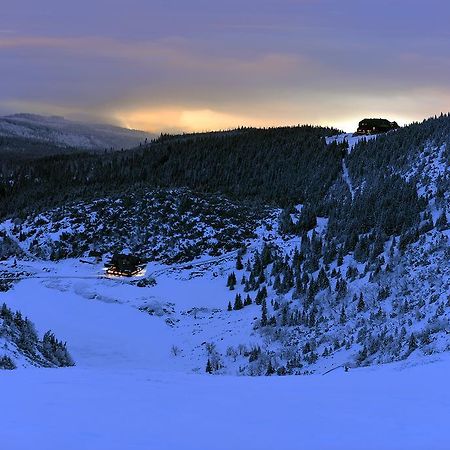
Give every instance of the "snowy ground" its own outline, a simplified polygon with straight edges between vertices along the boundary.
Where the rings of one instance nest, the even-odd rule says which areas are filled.
[[[204,371],[207,358],[205,348],[206,342],[223,342],[223,347],[251,341],[253,316],[259,316],[256,305],[233,315],[226,311],[228,301],[233,301],[235,293],[225,287],[225,275],[234,264],[234,253],[230,261],[221,259],[217,268],[212,270],[208,262],[202,272],[202,266],[175,270],[170,266],[164,270],[161,265],[149,265],[148,274],[157,274],[157,285],[153,287],[137,287],[125,279],[96,278],[103,275],[102,264],[95,265],[83,264],[76,260],[65,260],[58,263],[37,261],[19,262],[18,267],[9,270],[23,270],[32,274],[31,278],[20,281],[10,291],[0,294],[0,303],[6,302],[9,307],[32,319],[41,335],[50,328],[60,339],[68,342],[69,349],[79,367],[143,368],[187,372]],[[175,358],[172,349],[174,345],[181,351]],[[139,309],[150,309],[151,314]]]
[[[56,263],[37,261],[19,262],[19,267],[11,270],[24,270],[38,277],[19,281],[12,290],[0,294],[0,301],[30,317],[36,324],[40,335],[50,327],[59,338],[67,341],[77,367],[62,369],[21,368],[11,372],[0,372],[1,402],[0,448],[19,450],[207,449],[239,450],[306,449],[418,449],[447,449],[450,436],[447,422],[450,409],[450,393],[447,387],[450,355],[446,354],[412,362],[345,371],[338,369],[326,375],[259,378],[205,375],[205,342],[213,341],[224,347],[258,339],[251,327],[253,317],[259,314],[256,305],[230,313],[224,309],[235,294],[224,286],[224,278],[234,266],[234,256],[202,272],[202,265],[170,271],[161,266],[150,266],[147,272],[157,274],[158,285],[151,288],[139,288],[124,280],[95,278],[101,273],[101,265],[83,264],[73,259]],[[169,312],[151,315],[138,309],[143,306],[168,308]],[[171,350],[174,345],[182,350],[176,357]]]
[[[324,376],[246,378],[164,373],[143,369],[74,368],[64,369],[30,369],[1,374],[2,399],[1,428],[0,432],[2,447],[9,450],[41,449],[50,450],[197,449],[222,450],[325,449],[365,450],[400,449],[447,450],[450,437],[448,422],[450,398],[447,382],[450,360],[447,356],[440,361],[404,369],[398,364],[369,369],[355,369],[348,372],[336,371]]]
[[[337,135],[326,138],[326,143],[329,144],[335,142],[339,144],[347,141],[349,147],[348,151],[350,153],[358,142],[362,140],[368,140],[375,139],[378,135],[356,135],[352,133],[345,133]]]

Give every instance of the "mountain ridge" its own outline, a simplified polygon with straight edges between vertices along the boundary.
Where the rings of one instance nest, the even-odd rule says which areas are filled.
[[[90,123],[69,120],[61,116],[48,116],[26,113],[18,113],[0,117],[0,136],[26,138],[84,150],[103,150],[128,148],[135,147],[155,137],[150,133],[138,130],[134,130],[108,124]]]

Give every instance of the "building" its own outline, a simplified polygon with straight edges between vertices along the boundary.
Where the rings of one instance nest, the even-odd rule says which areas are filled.
[[[138,257],[133,255],[125,254],[121,254],[115,253],[109,262],[105,264],[105,269],[107,274],[113,276],[124,276],[129,277],[141,275],[145,274],[145,269],[146,265],[145,261]]]
[[[392,122],[386,119],[368,119],[366,118],[359,122],[359,125],[357,130],[357,134],[371,134],[384,133],[389,131],[394,130],[399,128],[399,126],[396,122]]]

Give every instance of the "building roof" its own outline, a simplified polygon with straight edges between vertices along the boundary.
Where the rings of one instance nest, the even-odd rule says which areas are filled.
[[[399,128],[398,124],[394,121],[392,122],[386,119],[378,118],[366,118],[359,122],[358,128],[358,132],[364,132],[371,131],[380,132],[384,132],[392,130]]]
[[[142,269],[145,265],[145,261],[141,258],[134,255],[114,253],[110,261],[105,265],[108,271],[121,273],[129,275],[134,273]]]

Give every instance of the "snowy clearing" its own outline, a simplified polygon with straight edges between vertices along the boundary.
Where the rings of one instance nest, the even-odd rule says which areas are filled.
[[[204,374],[205,353],[201,343],[210,338],[239,342],[248,341],[251,336],[251,316],[257,313],[249,306],[242,314],[210,309],[214,307],[223,309],[229,293],[223,285],[223,277],[215,277],[211,273],[191,279],[191,272],[181,270],[176,274],[160,276],[156,288],[140,288],[119,280],[93,279],[33,279],[20,281],[11,291],[1,294],[1,300],[33,318],[40,331],[50,328],[68,342],[77,367],[61,369],[20,368],[14,372],[0,372],[0,385],[2,389],[1,442],[8,450],[58,450],[187,449],[204,450],[341,449],[349,450],[418,449],[446,449],[450,436],[447,420],[450,409],[450,394],[447,388],[447,375],[450,368],[450,355],[446,354],[382,366],[349,370],[337,369],[324,376],[258,377],[216,376]],[[171,302],[184,313],[181,325],[169,327],[161,317],[140,311],[136,307],[153,302]],[[60,263],[46,263],[49,273],[65,275],[72,273],[82,276],[94,275],[99,268],[67,260]],[[197,305],[206,308],[198,317],[185,312]],[[170,353],[173,343],[185,349],[179,356]],[[38,271],[40,262],[29,262],[28,269]],[[229,270],[226,260],[217,270]]]

